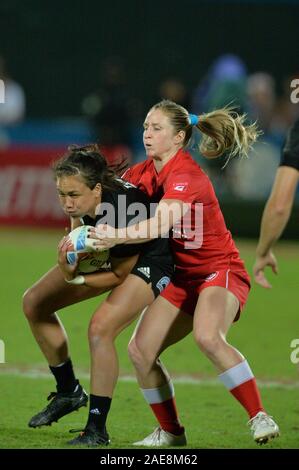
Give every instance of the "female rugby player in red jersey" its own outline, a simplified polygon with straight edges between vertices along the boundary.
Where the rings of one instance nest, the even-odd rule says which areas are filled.
[[[237,320],[246,302],[250,287],[250,280],[231,235],[227,228],[210,180],[186,150],[194,125],[202,134],[200,151],[206,158],[215,158],[226,152],[231,156],[246,154],[257,136],[256,125],[245,126],[243,117],[227,109],[217,110],[201,116],[189,115],[185,108],[172,102],[164,100],[151,108],[145,119],[143,140],[148,159],[126,171],[123,177],[143,190],[154,200],[160,201],[153,217],[127,230],[113,230],[109,227],[99,226],[91,236],[100,239],[94,243],[99,249],[121,243],[136,243],[136,232],[139,244],[155,237],[165,235],[172,228],[171,244],[175,259],[176,271],[172,281],[144,314],[130,342],[129,353],[136,370],[139,383],[145,398],[151,407],[159,423],[159,427],[145,439],[134,444],[149,446],[172,445],[184,445],[186,441],[184,429],[179,422],[174,399],[174,390],[170,377],[158,357],[166,348],[182,339],[193,330],[196,342],[201,350],[214,364],[224,385],[248,412],[254,440],[259,443],[264,443],[280,434],[278,426],[264,410],[254,376],[244,356],[225,339],[231,324]]]

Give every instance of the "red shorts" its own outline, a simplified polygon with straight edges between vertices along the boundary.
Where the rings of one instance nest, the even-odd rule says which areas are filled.
[[[214,272],[207,276],[203,277],[198,275],[191,280],[184,278],[181,274],[177,275],[175,274],[169,285],[164,289],[160,295],[171,303],[190,315],[194,314],[195,309],[200,292],[207,287],[216,286],[222,287],[227,289],[235,295],[239,301],[239,311],[234,321],[238,321],[241,312],[246,302],[250,288],[250,278],[245,270],[239,271],[233,271],[229,269]]]

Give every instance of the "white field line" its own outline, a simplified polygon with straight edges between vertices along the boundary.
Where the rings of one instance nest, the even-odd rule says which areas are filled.
[[[35,368],[29,369],[19,368],[15,367],[11,368],[3,368],[2,370],[0,365],[0,376],[15,376],[33,379],[49,379],[53,378],[52,374],[44,369]],[[178,375],[172,377],[174,383],[183,384],[214,386],[223,386],[221,382],[216,378],[202,378],[189,375]],[[299,381],[290,381],[268,380],[257,380],[259,387],[264,388],[298,389],[299,389]],[[136,379],[134,375],[120,375],[119,380],[122,382],[136,382]],[[89,374],[85,371],[79,370],[77,375],[79,379],[89,379]]]

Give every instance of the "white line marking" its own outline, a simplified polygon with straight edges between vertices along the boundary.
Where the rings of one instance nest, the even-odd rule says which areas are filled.
[[[52,374],[45,369],[37,368],[28,369],[15,367],[13,368],[0,368],[0,376],[15,376],[33,379],[53,379]],[[174,383],[183,384],[214,386],[223,386],[217,378],[202,378],[189,375],[173,375],[172,379]],[[290,380],[285,382],[276,380],[257,380],[259,387],[264,388],[299,389],[299,381]],[[119,377],[120,382],[136,382],[136,377],[133,375],[126,375],[124,374]],[[80,369],[76,374],[79,379],[89,379],[89,373]]]

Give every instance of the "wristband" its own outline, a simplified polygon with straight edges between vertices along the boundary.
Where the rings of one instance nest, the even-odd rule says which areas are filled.
[[[65,281],[69,284],[78,285],[82,285],[85,283],[85,279],[84,276],[80,275],[79,275],[74,278],[75,279],[69,280],[65,279]]]

